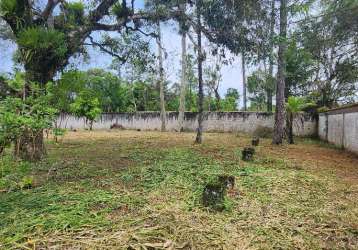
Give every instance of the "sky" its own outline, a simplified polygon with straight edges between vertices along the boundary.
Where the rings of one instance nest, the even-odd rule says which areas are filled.
[[[165,63],[165,67],[167,79],[171,81],[172,83],[180,81],[179,76],[181,52],[181,38],[178,34],[178,29],[175,23],[171,22],[171,23],[162,24],[162,34],[163,46],[168,55],[168,57]],[[223,97],[229,87],[238,89],[240,94],[242,94],[242,77],[241,64],[239,56],[233,56],[234,58],[233,64],[228,65],[224,65],[221,72],[222,76],[222,82],[220,83],[219,92]],[[87,62],[77,59],[71,61],[77,66],[79,70],[86,70],[92,68],[99,68],[108,69],[113,59],[109,55],[105,54],[94,48],[88,48],[90,58]],[[16,50],[16,45],[9,41],[0,40],[0,73],[11,73],[13,70],[13,64],[12,59],[13,55]],[[143,0],[137,1],[137,8],[141,8],[143,5]],[[153,52],[158,50],[153,45]],[[191,45],[189,39],[187,42],[189,46]],[[204,50],[209,49],[205,45]],[[240,107],[242,105],[242,97],[241,99]],[[250,71],[249,68],[247,73],[248,75]]]

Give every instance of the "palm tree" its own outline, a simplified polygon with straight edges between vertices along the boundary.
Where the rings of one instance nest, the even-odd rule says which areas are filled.
[[[286,116],[288,132],[288,143],[290,144],[294,144],[293,133],[293,122],[295,117],[304,107],[304,99],[300,97],[294,97],[292,96],[288,98],[288,100],[286,104]]]

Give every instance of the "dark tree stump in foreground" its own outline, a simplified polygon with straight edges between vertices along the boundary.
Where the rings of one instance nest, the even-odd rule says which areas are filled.
[[[222,211],[225,208],[224,203],[225,198],[226,194],[226,187],[219,182],[217,183],[211,183],[206,185],[203,192],[202,199],[203,205],[211,208],[218,211]]]
[[[247,147],[243,149],[242,154],[242,160],[246,161],[250,161],[253,160],[253,157],[255,153],[255,149],[250,147]]]
[[[233,176],[224,175],[220,175],[215,182],[209,183],[205,185],[202,196],[202,201],[203,205],[217,211],[221,211],[225,209],[225,205],[224,201],[227,194],[227,190],[233,190],[235,185],[235,177]]]
[[[252,140],[252,146],[258,146],[259,144],[260,139],[258,137],[254,137]]]

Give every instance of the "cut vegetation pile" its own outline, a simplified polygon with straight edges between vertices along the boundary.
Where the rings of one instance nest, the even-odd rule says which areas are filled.
[[[271,146],[269,139],[261,139],[253,160],[248,162],[241,161],[243,147],[251,144],[252,138],[244,135],[236,137],[229,134],[207,134],[203,146],[192,145],[194,134],[125,131],[99,132],[84,132],[68,133],[60,144],[49,143],[49,156],[46,161],[36,165],[20,163],[15,164],[6,158],[1,161],[0,184],[0,248],[40,248],[143,249],[257,249],[277,248],[286,249],[344,248],[358,249],[358,159],[346,153],[311,140],[300,140],[297,145],[278,147]],[[218,181],[223,176],[229,176],[236,186],[226,189],[220,212],[203,203],[203,192],[207,186]]]

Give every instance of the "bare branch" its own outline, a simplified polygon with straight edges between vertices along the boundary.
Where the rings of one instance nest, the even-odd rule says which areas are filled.
[[[119,55],[112,51],[106,48],[106,44],[102,44],[95,41],[94,40],[92,36],[88,36],[91,42],[91,44],[84,44],[86,45],[90,45],[99,47],[101,51],[102,51],[118,59],[120,62],[125,63],[127,60],[127,58]]]

